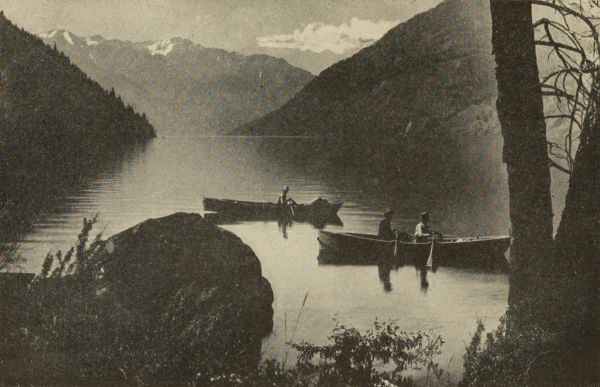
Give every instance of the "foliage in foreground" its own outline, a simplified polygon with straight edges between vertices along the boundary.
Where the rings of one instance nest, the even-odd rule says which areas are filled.
[[[125,321],[120,317],[109,321],[103,317],[112,316],[116,308],[97,297],[107,291],[102,285],[103,272],[95,258],[103,243],[100,234],[94,239],[89,236],[96,219],[85,219],[76,245],[65,253],[48,254],[42,266],[41,272],[30,286],[23,302],[23,320],[11,319],[11,326],[4,329],[0,336],[0,384],[27,383],[60,384],[120,384],[143,385],[159,382],[194,385],[304,386],[308,385],[387,386],[412,386],[413,381],[401,373],[413,369],[425,369],[436,378],[441,374],[433,359],[439,354],[443,341],[440,337],[421,332],[405,333],[392,321],[381,323],[376,321],[374,327],[364,332],[338,324],[330,336],[330,342],[324,346],[304,342],[287,344],[298,352],[298,360],[292,368],[285,368],[283,364],[273,360],[254,365],[223,367],[219,370],[196,368],[211,354],[190,353],[185,345],[189,338],[168,328],[174,323],[163,324],[156,320],[131,321],[124,327],[114,321]],[[122,345],[121,338],[133,336],[142,338],[150,328],[164,331],[164,342],[157,340],[148,345],[129,347]],[[172,348],[177,348],[180,353],[173,353]]]
[[[332,386],[336,385],[353,386],[415,386],[412,378],[403,375],[404,371],[426,369],[434,378],[439,379],[442,373],[434,359],[439,353],[444,340],[439,336],[431,336],[425,332],[405,333],[392,321],[381,322],[375,321],[374,328],[361,332],[355,328],[337,324],[329,338],[329,343],[324,345],[315,345],[304,341],[300,343],[287,343],[298,352],[298,360],[295,366],[285,370],[282,365],[273,360],[263,363],[257,371],[244,376],[234,374],[215,376],[202,380],[202,375],[198,375],[200,382],[213,385],[288,386]]]
[[[459,387],[484,386],[552,386],[579,385],[577,381],[583,371],[577,367],[578,359],[573,359],[569,362],[560,362],[569,347],[577,344],[573,341],[565,338],[555,333],[551,334],[548,330],[534,324],[523,326],[506,328],[511,325],[508,312],[501,320],[499,325],[495,331],[485,333],[485,325],[479,320],[475,333],[464,357],[464,375]],[[557,364],[561,366],[552,368]]]

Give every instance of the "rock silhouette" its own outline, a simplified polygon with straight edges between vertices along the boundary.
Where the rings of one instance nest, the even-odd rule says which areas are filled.
[[[14,371],[3,372],[5,381],[22,381],[30,377],[37,383],[49,371],[48,377],[64,381],[151,381],[155,383],[173,383],[256,367],[260,358],[261,339],[272,331],[273,295],[269,282],[261,275],[260,262],[251,249],[233,234],[209,223],[197,214],[177,213],[163,218],[147,220],[104,241],[96,241],[74,274],[35,279],[30,287],[27,311],[22,318],[12,318],[19,323],[17,332],[28,332],[22,337],[32,351],[22,354],[27,364],[12,367]],[[52,370],[43,370],[44,365],[51,365]]]

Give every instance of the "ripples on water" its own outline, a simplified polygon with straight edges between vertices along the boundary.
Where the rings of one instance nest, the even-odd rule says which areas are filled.
[[[309,201],[319,196],[332,200],[345,200],[339,215],[345,226],[328,225],[327,229],[375,233],[383,209],[393,206],[397,215],[396,227],[412,232],[421,207],[394,203],[394,197],[368,175],[326,166],[327,145],[312,139],[278,139],[163,137],[155,140],[142,151],[129,155],[123,162],[68,195],[61,205],[42,215],[22,243],[21,252],[28,258],[24,270],[37,272],[46,253],[72,246],[81,227],[82,218],[100,214],[95,230],[109,236],[149,218],[161,217],[178,211],[202,213],[202,197],[232,198],[275,202],[283,185],[291,186],[290,196],[300,202]],[[223,227],[235,233],[254,249],[261,261],[264,275],[271,283],[275,296],[274,332],[263,344],[265,356],[282,358],[288,340],[323,342],[335,324],[333,316],[342,323],[369,329],[375,319],[396,319],[405,330],[431,330],[442,335],[445,341],[441,365],[456,376],[461,373],[462,354],[479,317],[494,325],[507,306],[508,280],[505,275],[442,268],[428,277],[429,288],[422,289],[420,275],[411,266],[390,271],[389,280],[382,281],[377,266],[319,266],[317,262],[318,248],[317,231],[312,225],[295,223],[284,229],[275,222],[244,222]],[[303,300],[308,293],[306,304],[296,325]],[[427,204],[435,217],[435,205]],[[457,233],[456,225],[445,232]]]

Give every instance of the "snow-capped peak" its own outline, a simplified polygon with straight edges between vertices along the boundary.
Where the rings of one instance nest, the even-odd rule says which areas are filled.
[[[86,44],[89,46],[94,46],[99,44],[100,42],[97,40],[93,40],[92,38],[88,37],[86,37]]]
[[[174,45],[169,38],[168,40],[162,40],[158,41],[153,44],[147,46],[147,48],[153,56],[156,55],[160,55],[167,56],[172,50],[174,46]]]
[[[74,44],[74,43],[68,31],[64,31],[63,34],[63,36],[65,39],[69,44]]]
[[[55,29],[54,30],[46,32],[39,33],[38,36],[45,39],[54,37],[58,31],[59,30]]]

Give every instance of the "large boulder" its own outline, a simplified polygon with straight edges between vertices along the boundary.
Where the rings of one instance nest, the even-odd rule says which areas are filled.
[[[179,213],[162,218],[147,220],[102,242],[95,242],[83,260],[77,260],[79,267],[74,274],[34,281],[31,292],[31,307],[27,319],[29,340],[38,352],[49,354],[68,354],[73,365],[69,376],[77,380],[114,378],[132,382],[179,383],[225,372],[241,372],[256,366],[260,358],[261,340],[272,331],[273,296],[270,284],[262,277],[260,263],[253,251],[236,236],[204,220],[200,215]]]

